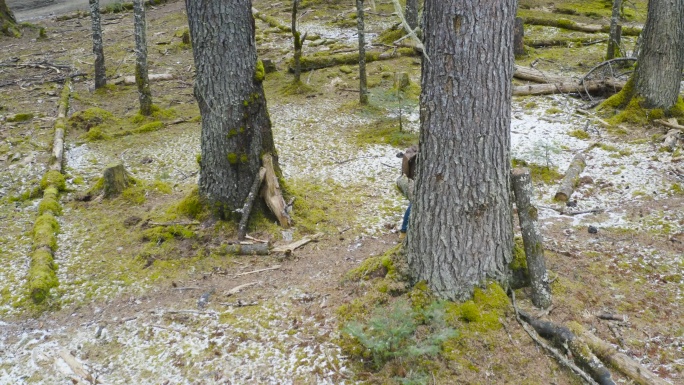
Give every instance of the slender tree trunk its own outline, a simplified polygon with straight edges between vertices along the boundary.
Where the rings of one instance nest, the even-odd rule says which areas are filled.
[[[301,58],[302,54],[303,42],[301,38],[301,33],[297,29],[297,20],[298,6],[299,0],[293,0],[292,18],[291,23],[291,28],[294,40],[294,55],[293,59],[294,63],[294,82],[297,83],[301,82]]]
[[[649,0],[648,5],[648,17],[642,35],[643,40],[637,63],[637,68],[634,75],[634,90],[637,95],[645,99],[644,107],[653,108],[669,109],[676,103],[679,93],[684,65],[684,0]]]
[[[620,52],[621,31],[621,27],[619,24],[620,20],[620,16],[622,4],[622,0],[613,0],[612,12],[608,44],[607,51],[606,60],[609,60],[619,56]]]
[[[93,52],[95,55],[95,61],[94,65],[95,69],[95,89],[103,88],[106,84],[106,77],[105,60],[103,46],[103,42],[100,18],[99,0],[89,0],[92,28],[93,48]]]
[[[136,53],[136,66],[135,73],[140,105],[140,114],[147,116],[152,114],[152,98],[149,83],[147,57],[146,28],[146,20],[143,0],[134,0],[134,6]]]
[[[195,93],[202,118],[201,149],[201,162],[199,188],[200,195],[211,204],[220,216],[229,217],[237,209],[241,209],[250,192],[250,188],[261,166],[261,153],[272,153],[274,157],[274,167],[279,171],[262,82],[264,73],[257,70],[257,56],[255,40],[255,26],[251,11],[252,7],[251,0],[186,0],[186,4],[196,70]]]
[[[421,129],[415,196],[412,208],[408,234],[407,255],[415,280],[425,280],[438,296],[453,299],[464,299],[472,295],[474,286],[483,284],[488,280],[506,282],[508,264],[511,260],[513,244],[510,186],[510,139],[511,83],[513,72],[513,28],[516,6],[515,0],[426,0],[423,14],[423,32],[426,58],[422,66]]]
[[[367,78],[366,69],[365,39],[364,12],[363,8],[364,6],[364,0],[356,0],[357,14],[357,26],[359,50],[359,70],[360,92],[360,104],[368,104]]]
[[[413,31],[418,27],[418,0],[406,0],[405,14],[405,18],[408,24]]]

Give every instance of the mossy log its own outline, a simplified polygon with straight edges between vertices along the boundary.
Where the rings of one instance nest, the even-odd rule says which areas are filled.
[[[668,383],[657,376],[631,358],[624,354],[619,352],[609,344],[577,324],[576,326],[572,327],[574,331],[600,359],[619,371],[639,385],[667,385]]]
[[[566,82],[517,86],[513,86],[513,95],[520,96],[543,95],[563,93],[607,93],[612,94],[620,90],[625,86],[625,82],[613,79],[608,79],[605,81],[590,81],[582,83],[570,79]]]
[[[268,255],[270,251],[268,243],[255,243],[253,244],[235,244],[226,246],[226,251],[228,254],[239,255]]]
[[[534,328],[537,333],[546,339],[551,341],[559,348],[567,348],[571,353],[576,363],[583,369],[600,385],[615,385],[610,373],[600,360],[596,357],[586,344],[581,340],[568,328],[535,318],[523,311],[519,311],[519,315],[523,320]]]
[[[596,25],[579,23],[568,19],[560,18],[552,18],[550,19],[534,17],[527,17],[523,19],[525,24],[547,26],[589,33],[596,33],[600,32],[605,33],[610,33],[610,25]],[[623,36],[638,36],[641,32],[642,28],[638,27],[623,27],[622,32]]]
[[[282,32],[292,32],[292,29],[279,20],[273,17],[260,12],[256,8],[252,7],[252,13],[255,19],[260,19],[271,27],[276,28]]]
[[[565,175],[554,197],[555,200],[564,202],[568,200],[578,185],[580,173],[584,170],[586,163],[585,157],[581,153],[576,155],[575,155],[565,174]]]
[[[359,52],[353,52],[355,53],[321,54],[310,56],[303,56],[301,59],[301,71],[308,71],[342,65],[355,65],[359,63]],[[365,52],[366,63],[382,60],[387,60],[403,56],[415,55],[415,51],[410,48],[402,48],[395,50],[389,50],[382,53],[376,52]],[[288,63],[288,68],[289,72],[294,72],[294,67],[291,59]]]
[[[598,39],[595,37],[562,37],[564,38],[546,39],[533,39],[529,38],[524,40],[524,45],[535,48],[554,47],[587,46],[605,42],[607,39]]]
[[[276,217],[283,228],[289,228],[292,224],[292,220],[286,210],[287,205],[282,195],[282,192],[274,168],[272,154],[264,154],[262,157],[262,166],[265,170],[264,182],[261,189],[261,195],[269,208]]]
[[[68,78],[63,87],[58,108],[58,114],[54,126],[54,138],[53,142],[51,162],[49,166],[49,170],[60,172],[62,171],[62,167],[64,148],[64,140],[66,132],[66,116],[68,109],[70,97],[70,88],[71,84]]]
[[[121,163],[117,164],[112,164],[106,168],[103,174],[103,184],[102,186],[105,198],[115,197],[122,193],[124,190],[132,184],[132,179]]]
[[[549,286],[549,278],[545,264],[543,244],[543,239],[538,224],[538,217],[537,208],[531,204],[532,190],[530,171],[524,168],[514,168],[511,173],[511,178],[521,230],[532,292],[532,301],[535,306],[544,309],[548,308],[552,303],[551,293]]]

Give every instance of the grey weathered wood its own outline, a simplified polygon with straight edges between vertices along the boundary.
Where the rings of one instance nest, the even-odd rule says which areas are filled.
[[[130,176],[121,163],[109,165],[103,173],[103,187],[104,197],[107,198],[116,196],[123,192],[131,183]]]
[[[567,79],[571,81],[566,82],[517,86],[513,86],[513,95],[519,96],[540,95],[564,93],[593,93],[598,92],[609,93],[613,93],[620,90],[625,87],[625,82],[614,79],[607,79],[604,81],[587,81],[582,84],[581,82]]]
[[[254,201],[258,195],[260,185],[263,180],[266,173],[266,168],[261,168],[259,172],[255,177],[248,196],[242,209],[241,217],[238,228],[238,240],[242,241],[246,238],[248,221],[253,205]]]
[[[270,210],[276,217],[282,227],[287,228],[292,224],[292,220],[286,209],[287,205],[283,197],[279,182],[274,169],[273,158],[271,154],[264,154],[262,157],[262,161],[264,172],[264,182],[261,189],[261,196]]]
[[[621,37],[621,29],[619,23],[622,4],[622,0],[613,0],[611,20],[610,27],[609,38],[607,46],[607,51],[606,60],[614,59],[619,52]]]
[[[422,74],[420,153],[417,166],[416,189],[410,219],[407,248],[409,266],[416,281],[425,280],[436,295],[451,299],[470,298],[475,287],[490,280],[505,282],[513,248],[512,219],[510,195],[510,139],[511,83],[513,72],[513,26],[516,4],[513,0],[486,1],[482,0],[442,0],[425,2],[423,21],[424,55]]]
[[[146,21],[144,4],[144,0],[134,0],[134,17],[136,52],[136,70],[135,77],[138,90],[140,106],[140,114],[147,116],[152,114],[152,98],[149,84],[147,56],[146,29]]]
[[[538,217],[537,208],[531,204],[532,190],[532,184],[529,170],[524,168],[516,168],[511,173],[516,205],[520,224],[532,292],[532,301],[534,305],[542,309],[548,308],[552,303],[552,299],[549,284],[549,279],[545,263],[543,243],[543,239],[538,224]]]
[[[515,17],[514,34],[514,53],[516,57],[521,56],[525,54],[524,41],[524,23],[522,17]]]
[[[232,216],[236,209],[242,208],[253,181],[261,166],[261,154],[266,153],[276,154],[261,78],[255,75],[257,59],[254,22],[250,0],[221,1],[217,0],[187,0],[186,4],[196,70],[195,95],[202,116],[201,155],[199,193],[215,209],[216,213],[225,217]],[[274,166],[278,171],[277,157],[273,157]]]
[[[638,65],[633,76],[635,93],[645,99],[644,107],[668,109],[676,103],[679,93],[684,65],[684,50],[681,45],[684,40],[684,1],[652,0],[648,2],[648,14],[642,35],[642,43],[638,58]]]
[[[360,96],[359,101],[362,104],[367,104],[368,100],[367,81],[366,64],[364,18],[364,0],[356,0],[357,16],[357,28],[359,51],[359,82],[360,86],[359,91]]]
[[[71,86],[71,81],[67,79],[67,80],[64,84],[61,94],[60,102],[58,106],[58,111],[57,118],[54,125],[54,135],[51,160],[49,167],[52,170],[62,172],[62,168],[64,151],[64,146],[67,124],[66,117],[69,106]]]
[[[94,66],[95,78],[95,88],[98,89],[106,85],[106,73],[105,62],[101,24],[99,4],[99,0],[89,0],[92,29],[93,48],[93,52],[95,56]]]
[[[241,255],[268,255],[270,252],[268,243],[255,243],[253,244],[235,244],[226,246],[226,251],[228,254]]]
[[[567,201],[573,193],[579,182],[579,176],[584,169],[586,164],[585,158],[582,153],[577,153],[574,157],[570,164],[560,185],[554,197],[555,200],[560,201]]]

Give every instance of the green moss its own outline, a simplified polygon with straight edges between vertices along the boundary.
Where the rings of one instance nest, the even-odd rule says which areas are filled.
[[[526,255],[524,249],[523,241],[521,237],[516,237],[515,240],[513,250],[513,259],[509,265],[510,270],[522,270],[527,271],[528,266],[527,265]]]
[[[248,163],[249,160],[247,155],[245,154],[241,154],[240,157],[240,162],[243,163]]]
[[[164,128],[164,124],[160,121],[153,121],[155,122],[148,123],[137,128],[133,130],[131,130],[135,133],[143,133],[157,131],[163,128]]]
[[[139,205],[144,203],[146,200],[146,191],[144,187],[140,184],[136,184],[128,187],[124,189],[121,195],[123,199],[133,204]]]
[[[230,164],[234,165],[238,164],[239,160],[239,158],[238,154],[232,152],[227,154],[227,159]]]
[[[41,189],[45,189],[50,186],[54,186],[56,188],[60,191],[64,191],[66,188],[66,180],[63,174],[56,170],[51,170],[46,172],[41,180],[40,185]]]
[[[384,256],[378,256],[374,257],[370,257],[363,261],[359,266],[348,271],[345,275],[345,279],[351,281],[367,280],[376,277],[384,277],[387,273],[384,261],[382,260],[388,258]]]
[[[670,189],[671,192],[676,195],[684,195],[684,190],[681,185],[677,183],[673,183]]]
[[[281,88],[280,93],[285,96],[297,95],[301,95],[310,93],[315,91],[314,88],[300,81],[293,81],[288,83]]]
[[[569,136],[574,137],[578,139],[585,140],[590,138],[590,137],[589,133],[584,130],[580,129],[575,129],[568,134]]]
[[[46,247],[53,251],[57,250],[57,242],[56,233],[58,232],[59,226],[54,216],[49,213],[43,213],[38,219],[34,225],[32,232],[33,244],[33,249],[36,250],[42,247]]]
[[[50,197],[44,197],[41,201],[38,206],[38,211],[39,215],[50,212],[55,215],[62,215],[62,206],[56,198]]]
[[[484,332],[490,330],[498,330],[501,326],[500,319],[504,317],[506,312],[510,307],[509,300],[504,290],[497,284],[491,282],[486,289],[476,288],[473,295],[473,299],[460,304],[456,303],[450,303],[447,308],[447,321],[452,325],[456,326],[458,320],[471,324],[470,329],[474,331]]]
[[[365,126],[358,127],[355,131],[355,138],[357,145],[364,146],[378,144],[388,144],[395,147],[405,148],[418,143],[418,133],[401,130],[398,119],[382,118],[375,121]]]
[[[30,120],[34,118],[34,114],[30,113],[20,113],[8,118],[7,119],[8,122],[24,122]]]
[[[105,135],[103,132],[101,127],[97,126],[91,128],[88,132],[82,135],[81,138],[87,141],[96,141],[105,140],[109,138],[109,136]]]
[[[112,113],[101,108],[93,107],[86,110],[74,113],[69,119],[69,122],[73,128],[87,130],[95,126],[97,126],[113,119]]]
[[[255,81],[260,83],[261,82],[265,79],[265,69],[262,60],[258,59],[256,63],[255,70],[254,79]]]
[[[152,184],[151,188],[163,194],[169,194],[172,192],[172,188],[170,184],[159,180],[155,180]]]
[[[564,176],[558,172],[556,168],[544,166],[533,163],[529,163],[523,160],[518,159],[514,158],[512,161],[512,167],[525,167],[529,169],[531,174],[531,177],[534,182],[542,182],[548,184],[554,183],[561,180]]]
[[[198,189],[194,188],[189,194],[176,204],[171,206],[166,212],[170,214],[177,214],[185,216],[192,219],[203,219],[208,213],[208,209],[201,198]]]
[[[196,237],[196,233],[181,225],[173,225],[171,226],[158,226],[147,229],[142,232],[142,241],[158,244],[173,239],[188,239]]]
[[[353,72],[352,68],[347,65],[343,65],[339,67],[340,72],[341,72],[345,74],[351,74]]]
[[[34,251],[31,256],[31,262],[27,278],[29,294],[34,303],[39,304],[43,302],[48,296],[51,289],[58,286],[58,279],[55,272],[56,266],[51,252],[43,248]]]
[[[385,30],[381,33],[380,33],[376,39],[377,42],[389,45],[393,44],[396,41],[401,38],[406,34],[403,28],[394,29],[390,28]]]

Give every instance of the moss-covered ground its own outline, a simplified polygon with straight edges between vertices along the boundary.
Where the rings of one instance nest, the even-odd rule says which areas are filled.
[[[393,185],[401,166],[395,154],[416,142],[419,125],[420,57],[406,56],[368,63],[370,107],[357,104],[358,67],[352,63],[302,73],[302,85],[293,93],[287,65],[292,49],[291,34],[256,19],[259,59],[272,59],[279,71],[265,74],[263,79],[282,170],[286,200],[293,199],[294,228],[282,230],[269,214],[254,215],[247,229],[252,237],[280,245],[320,232],[324,236],[289,255],[237,256],[226,253],[236,236],[236,224],[212,220],[196,197],[201,120],[193,92],[192,50],[182,37],[187,25],[183,2],[177,1],[148,10],[151,73],[172,72],[176,79],[151,84],[156,113],[150,119],[137,115],[137,92],[133,86],[115,85],[112,80],[133,73],[132,15],[124,9],[104,16],[108,76],[112,81],[104,90],[92,91],[89,80],[75,79],[68,126],[64,180],[47,170],[59,84],[32,82],[0,87],[0,344],[9,348],[0,360],[0,382],[55,383],[64,375],[53,368],[56,349],[65,348],[108,383],[288,383],[501,383],[576,384],[580,382],[537,348],[515,321],[509,301],[500,287],[485,284],[472,300],[461,303],[438,301],[423,284],[411,285],[399,253],[396,230],[407,202]],[[565,95],[513,98],[511,153],[516,165],[531,167],[555,301],[549,319],[559,323],[577,321],[673,383],[681,382],[682,312],[683,269],[682,228],[682,182],[675,174],[681,152],[657,151],[663,131],[646,120],[609,121],[605,128],[595,116],[577,113],[584,103]],[[90,73],[89,19],[70,18],[62,21],[42,20],[46,38],[36,39],[40,30],[25,30],[22,39],[1,38],[11,48],[0,53],[1,63],[17,56],[23,62],[46,59]],[[309,33],[303,55],[350,54],[356,44],[354,12],[344,1],[301,1],[301,29]],[[603,59],[605,44],[531,49],[517,64],[530,65],[554,75],[581,76]],[[546,3],[529,0],[520,1],[520,16],[566,19],[588,24],[604,24],[610,11],[607,1]],[[28,302],[30,259],[35,241],[55,252],[53,262],[41,250],[34,259],[55,264],[59,285],[48,290],[45,306],[37,307]],[[98,183],[105,165],[120,161],[138,182],[116,199],[81,198]],[[573,155],[584,150],[588,165],[572,200],[578,207],[561,207],[552,201],[555,189]],[[386,30],[395,23],[390,3],[378,2],[368,21],[368,39],[377,43],[395,41],[402,33]],[[526,26],[526,36],[532,39],[606,37],[545,26]],[[52,70],[14,67],[0,72],[0,81],[54,77]],[[372,343],[388,336],[368,330],[369,321],[409,330],[398,332],[393,349],[380,349]],[[289,25],[289,6],[257,0],[253,6],[280,24]],[[645,1],[625,7],[630,26],[644,22]],[[614,324],[594,317],[599,311],[627,315],[630,322]],[[393,87],[401,72],[407,72],[411,85],[399,91]],[[562,210],[598,209],[603,212],[573,216],[558,214]],[[518,305],[530,309],[528,290],[517,290]],[[48,184],[59,189],[51,201],[40,201]],[[630,51],[635,39],[626,36],[624,47]],[[588,234],[587,225],[598,226],[598,234]],[[386,49],[377,45],[371,50],[377,54]],[[237,295],[228,290],[246,285]],[[53,276],[36,274],[49,283]]]

